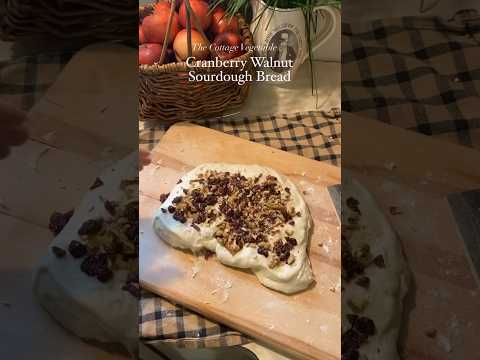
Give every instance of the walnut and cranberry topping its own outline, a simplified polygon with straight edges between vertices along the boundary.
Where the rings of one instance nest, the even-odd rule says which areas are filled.
[[[365,275],[365,270],[371,266],[375,266],[380,269],[386,266],[384,257],[381,255],[374,256],[369,245],[364,243],[354,244],[352,240],[354,233],[362,229],[360,222],[362,214],[359,201],[352,197],[346,198],[346,211],[343,215],[344,220],[342,224],[341,245],[341,253],[342,281],[347,284],[353,281],[356,285],[368,291],[372,282],[369,277]],[[349,308],[354,313],[346,315],[351,327],[342,330],[341,356],[342,360],[356,360],[360,359],[360,348],[367,342],[369,337],[374,336],[377,332],[375,323],[372,319],[361,315],[365,310],[368,305],[368,301],[364,299],[350,299],[346,302]]]
[[[92,235],[97,233],[102,229],[103,223],[103,218],[98,218],[96,219],[91,219],[84,222],[78,231],[79,236]]]
[[[81,259],[80,270],[89,276],[94,277],[100,282],[104,283],[109,281],[113,278],[115,271],[125,270],[131,273],[137,271],[136,275],[129,275],[126,282],[127,291],[136,297],[139,293],[138,278],[139,228],[138,178],[123,180],[120,187],[123,192],[123,197],[114,201],[101,198],[107,214],[105,218],[101,217],[90,219],[84,222],[77,231],[80,239],[71,241],[68,246],[68,252],[73,258]],[[52,218],[51,225],[52,231],[59,232],[73,212],[66,214],[56,213]],[[54,246],[51,251],[59,258],[66,256],[67,252],[61,248]]]
[[[89,276],[94,276],[101,282],[106,282],[113,277],[113,273],[110,266],[107,254],[101,253],[102,254],[91,255],[87,256],[83,261],[81,265],[81,270]]]
[[[162,213],[170,213],[177,222],[190,224],[196,231],[200,231],[199,225],[209,225],[216,228],[215,236],[216,240],[234,254],[246,246],[256,246],[258,254],[269,258],[269,267],[275,267],[283,263],[291,264],[296,260],[291,251],[298,244],[296,239],[292,237],[294,233],[295,218],[302,215],[293,205],[291,190],[282,186],[279,180],[275,176],[261,174],[253,178],[248,178],[238,173],[207,171],[190,181],[191,190],[183,189],[183,195],[175,197],[170,205],[162,209]]]
[[[341,343],[342,360],[359,359],[359,349],[363,344],[367,342],[369,337],[376,334],[376,328],[374,322],[370,318],[358,316],[359,315],[349,314],[347,317],[351,325],[349,329],[342,333],[342,345]]]
[[[361,230],[360,219],[362,214],[359,201],[353,197],[349,197],[346,201],[347,208],[352,212],[349,215],[343,214],[347,221],[342,224],[341,245],[342,273],[342,279],[348,283],[355,279],[356,284],[367,289],[370,284],[368,277],[364,276],[365,270],[369,267],[373,265],[379,268],[385,268],[386,266],[383,255],[373,256],[369,245],[365,243],[361,244],[357,244],[354,249],[351,241],[352,237],[355,232]]]

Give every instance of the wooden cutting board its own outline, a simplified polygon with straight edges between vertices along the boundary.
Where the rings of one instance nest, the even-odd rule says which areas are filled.
[[[344,113],[342,120],[342,134],[355,134],[343,138],[342,164],[353,173],[374,196],[390,220],[402,244],[412,273],[413,283],[407,300],[404,321],[404,333],[400,342],[406,359],[415,360],[480,359],[478,348],[478,336],[480,329],[480,289],[471,270],[463,241],[458,232],[447,198],[449,194],[478,188],[480,183],[480,152],[475,150],[431,138],[374,121]],[[393,205],[401,213],[393,215],[389,210]],[[436,329],[436,336],[432,338],[425,334]]]
[[[301,359],[340,359],[341,304],[340,299],[340,224],[326,187],[340,183],[340,169],[265,146],[198,126],[182,123],[171,128],[153,152],[153,164],[145,168],[140,174],[140,277],[142,286],[160,295],[194,310],[212,319],[228,325],[286,353]],[[152,229],[153,212],[160,206],[159,195],[170,191],[180,177],[194,167],[205,162],[224,162],[262,165],[272,167],[290,178],[304,193],[315,223],[309,254],[316,280],[315,286],[301,293],[289,296],[271,290],[261,285],[253,274],[224,266],[213,257],[206,260],[172,248],[157,238]]]

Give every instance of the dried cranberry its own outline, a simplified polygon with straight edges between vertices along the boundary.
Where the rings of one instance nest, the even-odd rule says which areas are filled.
[[[355,321],[354,325],[354,329],[358,331],[358,332],[367,336],[371,336],[375,335],[376,331],[375,323],[370,319],[366,317],[360,317]]]
[[[352,255],[351,250],[347,245],[348,243],[344,244],[345,242],[342,245],[341,257],[342,259],[342,275],[347,282],[352,280],[355,276],[364,273],[364,268],[362,264]]]
[[[89,256],[88,256],[82,261],[81,266],[81,270],[89,276],[95,276],[96,274],[96,265],[97,267],[96,255],[91,255]]]
[[[297,240],[294,238],[290,237],[286,237],[286,241],[291,247],[292,248],[297,245]]]
[[[361,212],[359,208],[359,201],[356,199],[352,197],[348,197],[350,198],[347,198],[346,203],[347,207],[348,207],[355,212],[356,212],[359,214],[361,214]]]
[[[358,349],[362,343],[363,344],[366,341],[368,337],[366,335],[359,333],[356,331],[352,329],[351,329],[342,334],[342,354],[345,354]]]
[[[101,229],[103,225],[103,221],[102,217],[97,219],[91,219],[84,222],[78,231],[78,234],[82,236],[85,235],[90,235],[98,233]]]
[[[217,202],[217,197],[214,195],[210,195],[212,194],[208,195],[205,199],[205,203],[208,205],[212,206],[216,204]]]
[[[172,201],[173,204],[177,204],[181,202],[183,198],[182,196],[179,196],[175,197]]]
[[[96,255],[97,259],[99,265],[104,266],[108,266],[108,257],[106,253],[100,253]]]
[[[268,249],[261,247],[260,246],[257,250],[258,253],[266,257],[268,257],[269,253]]]
[[[168,193],[166,194],[161,194],[160,197],[160,199],[159,197],[161,203],[165,202],[165,201],[168,197],[170,194]]]
[[[181,223],[186,223],[187,219],[186,218],[182,212],[176,211],[173,216],[173,218],[177,221]]]
[[[69,245],[68,249],[71,255],[75,258],[80,258],[84,256],[87,252],[87,247],[82,243],[76,240],[72,240]]]
[[[49,223],[49,228],[51,232],[55,235],[58,235],[62,230],[68,222],[73,215],[74,211],[72,210],[65,213],[55,212],[51,215]]]
[[[83,261],[81,265],[81,270],[89,276],[95,276],[100,282],[105,282],[112,278],[113,274],[111,270],[108,265],[108,256],[104,253],[99,254],[87,256]]]

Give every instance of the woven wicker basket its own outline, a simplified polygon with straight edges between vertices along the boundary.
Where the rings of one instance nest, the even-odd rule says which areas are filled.
[[[88,38],[104,40],[127,40],[134,39],[138,31],[136,19],[138,15],[138,1],[130,0],[120,0],[113,2],[109,0],[0,0],[0,36],[6,40],[12,40],[25,36],[44,34],[58,38],[72,39],[77,38]]]
[[[249,81],[242,85],[232,82],[205,82],[189,81],[188,72],[193,70],[197,74],[215,74],[221,71],[225,74],[241,74],[240,68],[191,68],[184,62],[159,65],[139,65],[139,120],[159,121],[163,123],[173,123],[177,121],[200,120],[220,116],[226,111],[243,104],[248,95],[250,87]],[[248,25],[242,15],[237,15],[242,41],[249,48],[253,48],[253,39]],[[248,64],[245,70],[252,74],[253,66],[251,59],[253,51],[248,52],[233,60],[247,60]],[[140,6],[140,21],[153,12],[153,4]]]

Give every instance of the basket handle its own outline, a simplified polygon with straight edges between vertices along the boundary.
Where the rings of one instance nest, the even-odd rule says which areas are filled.
[[[193,11],[191,7],[190,0],[184,0],[185,6],[186,6],[187,20],[187,36],[188,34],[187,40],[189,36],[191,39],[191,31],[190,16],[191,16],[197,29],[200,33],[203,39],[208,45],[210,52],[213,56],[217,56],[217,54],[215,50],[210,46],[211,44],[202,27],[200,21],[197,16]],[[188,44],[189,50],[189,56],[191,56],[192,47],[191,40]]]
[[[192,46],[191,27],[191,23],[190,19],[192,18],[197,29],[200,33],[203,39],[208,45],[209,50],[212,55],[216,57],[217,55],[216,51],[213,48],[208,38],[202,28],[200,21],[197,16],[192,10],[190,0],[184,0],[186,8],[186,12],[187,22],[186,21],[187,38],[188,56],[191,57],[193,50]],[[170,0],[171,4],[170,13],[167,26],[167,30],[165,36],[165,41],[167,41],[167,45],[171,34],[171,26],[173,22],[173,16],[175,12],[176,8],[176,0]],[[167,46],[163,46],[161,55],[160,60],[160,64],[163,64],[166,54]],[[158,3],[158,0],[155,1]]]
[[[191,24],[191,14],[189,8],[187,8],[186,15],[186,20],[187,40],[187,45],[188,57],[192,57],[193,48],[192,47],[192,43]]]
[[[165,60],[166,52],[168,46],[168,42],[170,37],[171,31],[171,26],[173,22],[173,16],[175,12],[176,4],[176,0],[171,0],[171,5],[169,17],[167,26],[167,30],[165,36],[164,43],[162,47],[162,50],[160,60],[160,64],[163,64],[164,60]],[[167,44],[167,46],[165,46],[165,41]],[[155,2],[158,3],[158,0]]]

